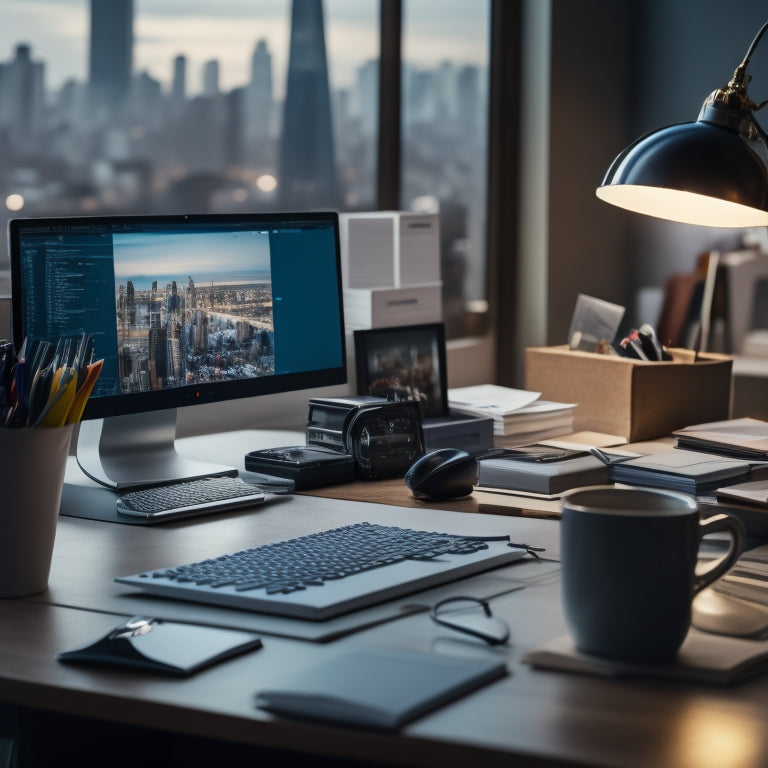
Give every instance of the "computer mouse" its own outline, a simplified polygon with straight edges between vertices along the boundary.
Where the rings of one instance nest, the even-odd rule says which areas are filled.
[[[470,494],[477,480],[478,465],[476,459],[464,450],[452,448],[442,448],[430,452],[421,457],[410,467],[405,476],[405,482],[417,499],[426,500],[443,500],[459,498]]]

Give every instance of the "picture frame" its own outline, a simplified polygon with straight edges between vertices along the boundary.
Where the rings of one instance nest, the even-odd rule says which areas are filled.
[[[387,327],[354,331],[355,364],[358,394],[387,398],[391,400],[417,400],[422,401],[424,418],[444,416],[449,415],[447,389],[445,332],[443,322],[417,325]]]

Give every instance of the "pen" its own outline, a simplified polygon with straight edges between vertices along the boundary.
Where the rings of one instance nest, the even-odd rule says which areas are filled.
[[[28,403],[26,367],[26,363],[22,358],[16,362],[14,367],[13,388],[15,399],[6,421],[6,427],[18,428],[26,426],[28,414]]]

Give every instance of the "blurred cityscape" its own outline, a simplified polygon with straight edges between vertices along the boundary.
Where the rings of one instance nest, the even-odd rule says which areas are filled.
[[[133,71],[134,0],[90,0],[89,72],[87,82],[70,80],[56,90],[47,89],[45,51],[37,51],[29,41],[20,41],[0,67],[0,228],[12,217],[148,213],[175,213],[324,208],[367,211],[376,207],[378,96],[378,59],[361,62],[351,87],[330,88],[322,0],[293,0],[287,73],[274,73],[269,39],[254,39],[249,81],[227,91],[220,89],[218,60],[205,63],[202,93],[190,95],[187,56],[182,52],[173,59],[173,81],[168,89],[148,71]],[[403,158],[402,209],[440,212],[445,314],[462,313],[467,300],[485,298],[485,213],[487,68],[444,61],[433,70],[403,64]],[[275,97],[277,76],[285,77],[284,100]],[[5,239],[0,243],[0,270],[8,267]]]

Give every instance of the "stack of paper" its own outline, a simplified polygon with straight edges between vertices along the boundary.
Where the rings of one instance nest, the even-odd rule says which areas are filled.
[[[540,400],[540,393],[489,384],[448,389],[449,408],[453,411],[459,411],[475,415],[490,416],[494,419],[494,445],[501,447],[520,446],[572,433],[575,404],[569,404]]]

